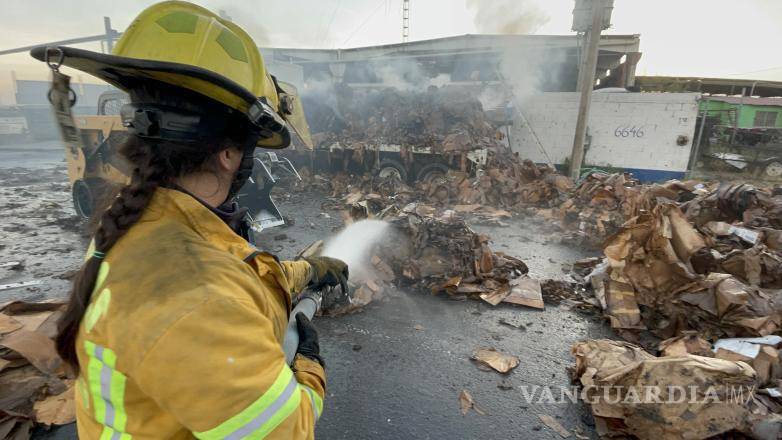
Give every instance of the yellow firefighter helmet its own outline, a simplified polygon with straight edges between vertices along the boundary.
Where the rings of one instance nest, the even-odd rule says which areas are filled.
[[[250,36],[240,27],[202,7],[183,1],[165,1],[149,7],[133,21],[117,43],[112,55],[66,47],[39,47],[32,50],[30,55],[41,60],[48,60],[89,73],[125,91],[132,91],[154,81],[178,88],[184,88],[244,114],[262,132],[257,145],[266,148],[284,148],[291,142],[284,111],[280,112],[280,90],[275,80],[266,69],[260,52]]]

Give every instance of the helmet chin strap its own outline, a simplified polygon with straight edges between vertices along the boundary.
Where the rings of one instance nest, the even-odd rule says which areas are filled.
[[[254,168],[254,156],[257,140],[254,139],[246,145],[245,145],[242,158],[238,169],[231,184],[226,201],[230,201],[234,199],[240,190],[251,176]]]

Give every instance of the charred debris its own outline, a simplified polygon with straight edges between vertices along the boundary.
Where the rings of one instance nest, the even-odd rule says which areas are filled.
[[[330,196],[329,203],[341,211],[346,224],[365,219],[384,219],[394,230],[394,246],[377,245],[371,257],[375,271],[370,277],[355,280],[358,302],[335,313],[351,312],[397,288],[435,293],[448,298],[472,298],[496,306],[502,303],[538,308],[563,302],[572,307],[602,315],[623,341],[586,340],[572,347],[576,363],[572,370],[573,382],[586,388],[600,386],[632,388],[649,386],[702,387],[722,397],[718,402],[678,403],[613,403],[598,399],[589,399],[600,436],[708,438],[720,435],[742,435],[755,438],[778,438],[782,424],[782,365],[779,360],[782,324],[782,192],[778,188],[694,180],[644,184],[625,173],[590,172],[574,182],[550,166],[531,163],[508,150],[497,132],[484,129],[488,124],[482,111],[469,113],[470,105],[460,105],[461,114],[429,107],[458,101],[425,100],[426,105],[412,105],[396,92],[376,95],[373,110],[347,120],[340,130],[328,133],[328,140],[359,146],[352,155],[374,155],[369,139],[376,137],[403,144],[431,141],[450,160],[451,169],[439,177],[411,183],[394,176],[349,173],[347,157],[343,171],[325,174],[302,170],[303,181],[292,184],[294,192],[316,189]],[[472,232],[467,222],[504,226],[519,216],[541,220],[567,244],[602,250],[602,256],[571,262],[572,282],[531,279],[525,262],[490,248],[488,236]],[[480,365],[508,371],[514,357],[479,347]],[[477,169],[463,156],[476,147],[489,150],[485,164]],[[746,390],[743,402],[723,398],[737,386]],[[463,409],[475,407],[469,392],[460,397]],[[398,104],[416,110],[400,113]]]
[[[737,386],[747,390],[745,400],[689,399],[681,402],[635,403],[624,394],[617,400],[595,395],[588,399],[601,437],[709,438],[719,435],[743,435],[756,438],[778,438],[782,424],[782,365],[779,360],[782,328],[782,192],[777,188],[703,181],[673,181],[645,185],[628,174],[591,171],[575,182],[550,166],[533,163],[510,151],[477,100],[454,91],[431,89],[423,93],[386,91],[363,95],[353,111],[339,112],[327,107],[313,125],[322,129],[313,136],[319,146],[334,142],[353,146],[330,173],[300,168],[301,181],[283,181],[287,191],[306,193],[316,191],[327,195],[326,205],[341,212],[345,226],[365,219],[383,220],[390,226],[393,243],[379,242],[369,255],[372,269],[352,277],[353,300],[326,308],[326,315],[351,313],[403,291],[429,293],[452,299],[472,299],[494,306],[541,308],[557,303],[604,318],[623,341],[587,340],[573,346],[572,380],[589,394],[590,388],[605,386],[626,390],[649,386],[705,387],[723,397]],[[75,379],[65,371],[51,341],[61,303],[11,303],[0,307],[0,433],[24,439],[35,424],[61,424],[73,421]],[[572,282],[532,278],[524,261],[490,247],[490,237],[470,229],[470,222],[503,227],[520,218],[538,220],[569,245],[602,250],[602,255],[569,263]],[[412,179],[351,172],[350,162],[372,162],[378,143],[400,144],[402,160],[414,160],[411,145],[425,145],[443,156],[450,168],[440,175],[411,183]],[[507,375],[520,363],[517,356],[487,347],[474,347],[472,358],[477,367]],[[462,412],[484,412],[466,389],[459,396]],[[563,436],[568,432],[549,416],[540,416],[543,423]],[[487,153],[479,167],[467,156],[478,148]],[[315,243],[303,253],[319,253],[324,243]]]

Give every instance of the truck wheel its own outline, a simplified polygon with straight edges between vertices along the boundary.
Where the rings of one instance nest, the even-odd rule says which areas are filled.
[[[397,160],[385,158],[387,159],[381,159],[376,175],[381,178],[385,178],[395,176],[399,178],[402,182],[407,182],[408,177],[407,172],[403,164]]]
[[[773,178],[777,178],[782,177],[782,163],[778,161],[773,161],[766,164],[764,170],[764,174],[768,177]]]
[[[417,181],[426,182],[430,182],[436,179],[444,177],[450,169],[449,167],[443,164],[439,163],[430,163],[421,168],[417,175]]]
[[[78,180],[74,182],[72,189],[72,194],[75,212],[81,219],[89,219],[94,211],[95,199],[93,192],[89,184],[82,180]]]

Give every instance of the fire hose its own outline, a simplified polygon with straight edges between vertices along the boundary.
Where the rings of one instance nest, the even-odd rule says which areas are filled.
[[[349,305],[352,301],[348,292],[343,292],[340,286],[335,287],[326,287],[322,290],[306,289],[298,298],[297,302],[289,315],[289,319],[283,343],[283,350],[285,354],[286,361],[289,365],[293,362],[299,343],[299,335],[295,316],[299,313],[303,313],[307,318],[312,319],[318,311],[322,309],[327,313],[343,306]]]
[[[287,364],[289,365],[293,362],[299,343],[299,335],[295,316],[299,313],[303,313],[307,318],[312,319],[321,306],[323,295],[322,291],[307,290],[300,295],[298,302],[291,312],[283,343],[283,350],[285,354]]]

